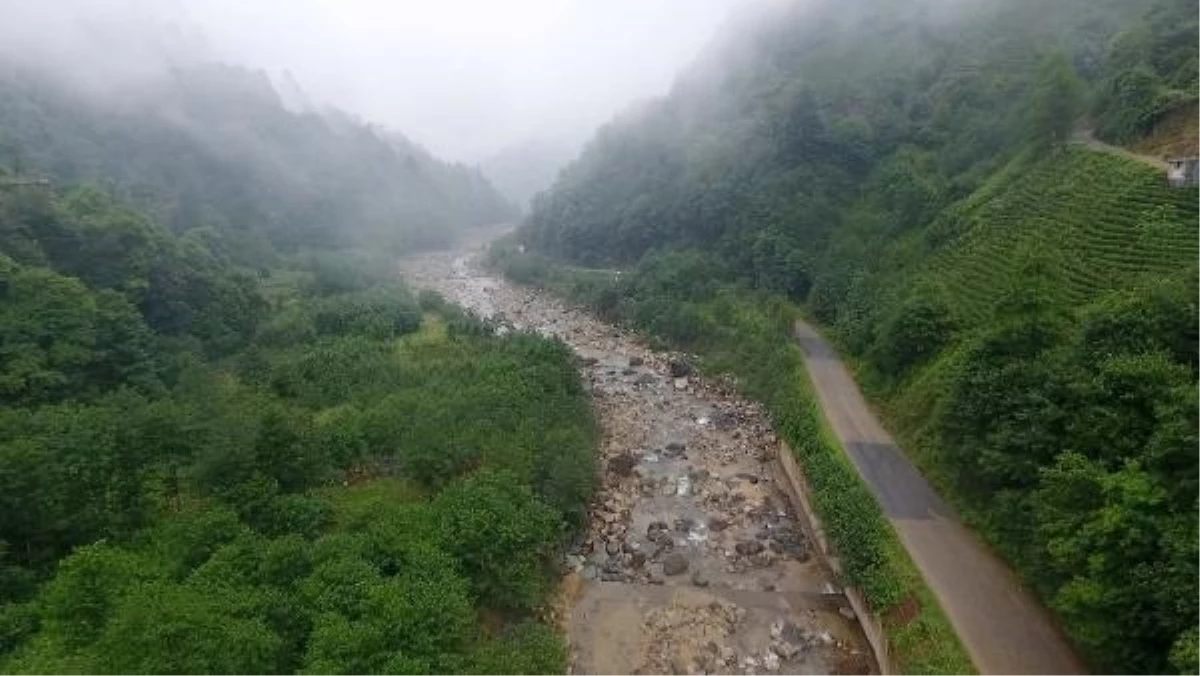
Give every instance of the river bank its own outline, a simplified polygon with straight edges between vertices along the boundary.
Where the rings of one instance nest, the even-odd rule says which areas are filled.
[[[402,272],[414,287],[434,289],[454,302],[516,328],[562,339],[578,353],[581,376],[590,389],[602,431],[599,467],[603,474],[591,510],[587,536],[566,558],[561,621],[571,643],[573,673],[864,673],[873,669],[865,640],[834,577],[814,550],[785,493],[773,459],[778,440],[762,408],[737,396],[728,382],[711,381],[694,372],[686,357],[651,350],[631,334],[605,324],[543,292],[517,287],[479,268],[475,253],[459,251],[427,255],[402,262]]]

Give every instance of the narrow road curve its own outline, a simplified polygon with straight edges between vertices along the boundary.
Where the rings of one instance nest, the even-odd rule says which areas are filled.
[[[1167,171],[1169,167],[1168,163],[1161,158],[1137,153],[1125,148],[1109,144],[1097,138],[1091,129],[1085,129],[1075,132],[1072,137],[1072,142],[1086,147],[1094,151],[1117,155],[1146,165],[1161,171]]]
[[[1042,674],[1084,673],[1085,668],[1047,610],[1026,590],[1011,569],[965,526],[897,446],[873,414],[852,377],[831,346],[809,324],[798,320],[794,328],[812,382],[827,420],[892,525],[942,607],[981,673]]]

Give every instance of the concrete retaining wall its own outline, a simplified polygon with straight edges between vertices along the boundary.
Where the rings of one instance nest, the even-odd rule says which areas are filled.
[[[831,569],[840,577],[843,573],[840,562],[825,533],[820,519],[809,500],[810,488],[796,461],[793,450],[781,440],[776,454],[778,463],[786,480],[788,492],[799,516],[805,520],[810,536]],[[889,653],[889,644],[880,619],[869,607],[860,590],[853,587],[845,587],[844,592],[862,628],[874,655],[875,660],[881,674],[895,674]]]

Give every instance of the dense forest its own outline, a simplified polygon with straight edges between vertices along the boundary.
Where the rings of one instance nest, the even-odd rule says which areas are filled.
[[[784,302],[802,306],[856,360],[860,377],[912,456],[1053,609],[1095,670],[1196,673],[1197,665],[1197,190],[1171,189],[1158,169],[1075,142],[1088,134],[1133,147],[1183,118],[1186,138],[1195,139],[1197,7],[1189,1],[927,2],[798,3],[770,7],[730,28],[664,97],[633,108],[601,130],[550,191],[537,198],[518,240],[535,255],[496,254],[511,274],[528,282],[558,283],[540,255],[587,267],[626,267],[620,276],[577,270],[569,287],[601,312],[678,345],[699,348],[760,346],[763,355],[739,357],[749,385],[770,393],[796,392],[771,371],[794,366],[769,345],[790,340]],[[761,321],[747,321],[746,303],[763,307]]]
[[[476,172],[440,163],[403,139],[339,119],[287,112],[263,78],[213,65],[163,82],[154,100],[127,100],[115,108],[26,73],[0,80],[0,131],[7,165],[0,173],[0,670],[9,673],[539,673],[565,670],[565,646],[539,613],[557,577],[556,554],[582,523],[593,479],[594,423],[570,353],[562,344],[522,333],[499,336],[492,326],[428,293],[416,295],[395,280],[393,253],[445,241],[459,230],[508,218],[511,209]]]

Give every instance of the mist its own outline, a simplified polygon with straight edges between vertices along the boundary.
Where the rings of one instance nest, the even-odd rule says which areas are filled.
[[[368,0],[262,0],[248,3],[235,0],[72,0],[38,4],[5,0],[0,3],[0,54],[54,67],[96,90],[106,90],[179,60],[217,60],[266,71],[286,98],[316,105],[332,105],[375,124],[397,130],[445,159],[479,163],[515,145],[549,141],[562,146],[579,144],[598,126],[632,101],[666,92],[677,71],[690,61],[731,13],[736,0],[620,0],[602,3],[580,0],[518,0],[502,3],[462,0],[433,3]]]

